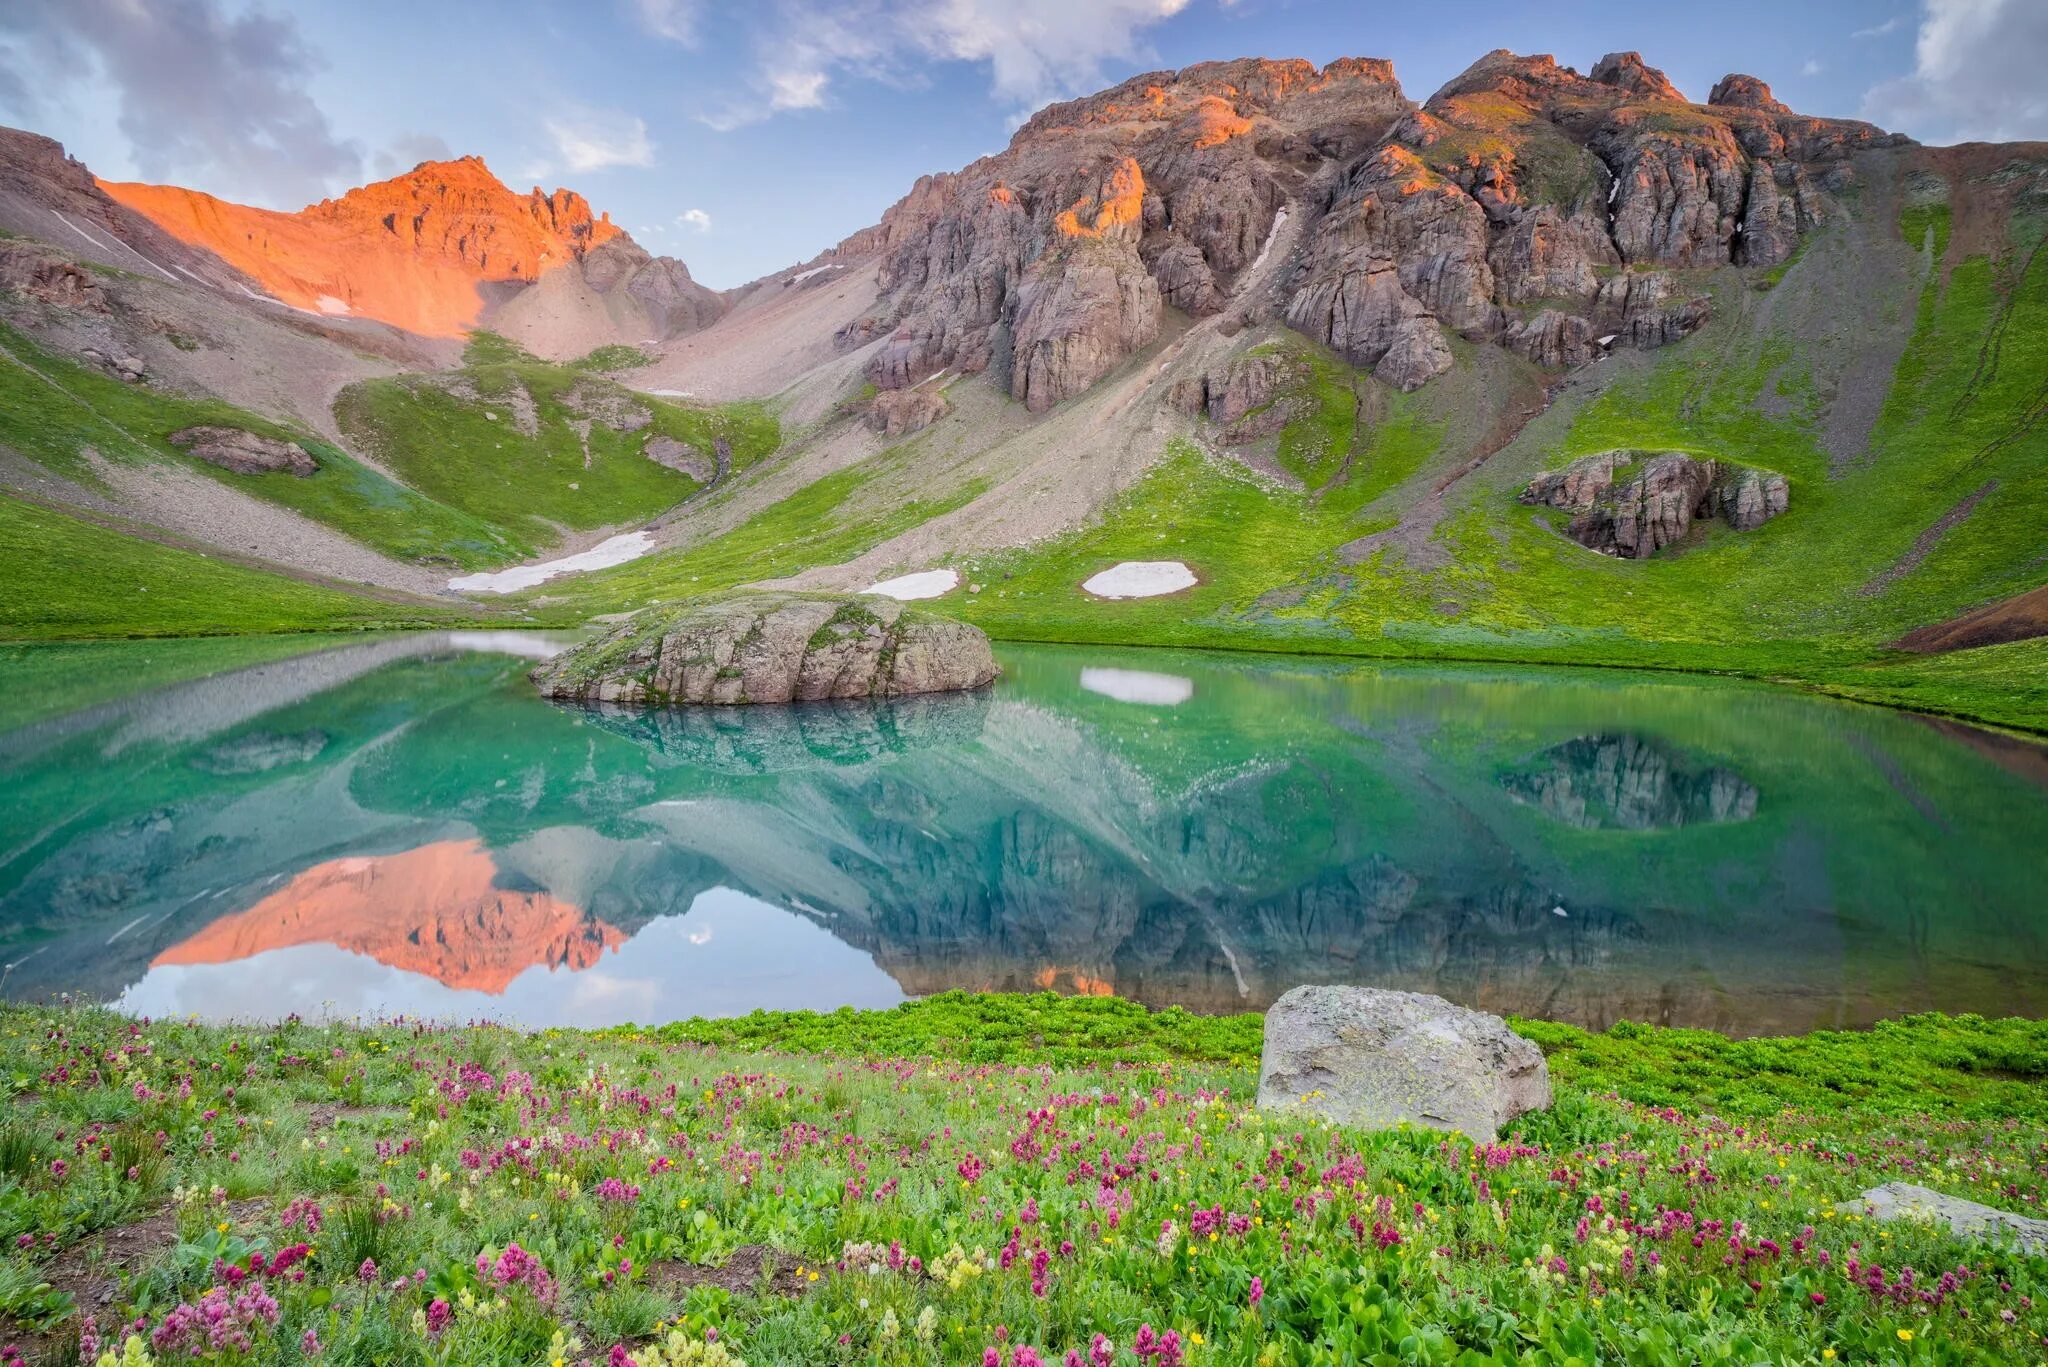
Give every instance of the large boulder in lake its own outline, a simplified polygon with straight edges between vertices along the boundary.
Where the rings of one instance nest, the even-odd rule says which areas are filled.
[[[977,627],[909,609],[890,598],[747,594],[705,602],[643,610],[605,635],[554,657],[530,675],[545,696],[561,699],[644,705],[731,705],[890,697],[979,688],[1000,673],[987,638]]]
[[[1460,1007],[1434,995],[1346,986],[1302,986],[1283,994],[1266,1015],[1258,1103],[1261,1108],[1321,1115],[1339,1124],[1381,1130],[1407,1123],[1491,1140],[1516,1116],[1551,1105],[1552,1096],[1546,1061],[1535,1044],[1513,1033],[1500,1017]]]

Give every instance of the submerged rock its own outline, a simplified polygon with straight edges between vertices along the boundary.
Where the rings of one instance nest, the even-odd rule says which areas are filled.
[[[1684,537],[1697,519],[1719,517],[1741,532],[1752,530],[1789,507],[1789,486],[1784,475],[1673,452],[1617,450],[1588,456],[1532,480],[1521,496],[1521,502],[1570,509],[1575,514],[1565,532],[1590,549],[1631,558],[1645,558]]]
[[[302,478],[311,476],[319,468],[313,458],[295,443],[268,437],[234,427],[202,425],[183,429],[169,436],[170,443],[204,461],[240,474],[258,474],[288,472]]]
[[[712,601],[645,610],[605,635],[554,657],[530,675],[544,696],[563,699],[646,705],[730,705],[898,696],[977,688],[990,683],[1000,672],[985,634],[971,625],[919,613],[885,598],[750,594]]]
[[[1451,1130],[1489,1141],[1514,1117],[1552,1104],[1546,1061],[1535,1043],[1514,1034],[1500,1017],[1460,1007],[1434,995],[1345,986],[1302,986],[1283,994],[1266,1015],[1258,1104],[1263,1109],[1315,1113],[1343,1125],[1385,1130],[1404,1123]]]

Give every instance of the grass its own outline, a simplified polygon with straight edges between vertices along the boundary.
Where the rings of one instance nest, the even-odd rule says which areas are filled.
[[[499,530],[521,558],[556,544],[560,528],[583,530],[641,522],[682,502],[702,487],[694,477],[651,460],[644,449],[655,438],[669,438],[698,450],[708,466],[717,441],[730,444],[732,471],[741,473],[772,452],[780,441],[777,423],[764,406],[752,402],[705,409],[636,393],[586,370],[536,361],[488,333],[470,342],[467,368],[453,374],[372,379],[353,384],[337,398],[335,412],[341,429],[414,488]],[[627,432],[604,413],[633,413],[642,424]],[[531,432],[522,430],[523,414],[530,414]]]
[[[578,369],[606,374],[645,367],[654,363],[659,357],[640,348],[625,344],[609,344],[597,348],[571,364]]]
[[[378,629],[438,625],[462,618],[453,611],[388,603],[256,570],[117,532],[0,494],[0,556],[8,564],[6,593],[0,596],[0,639],[50,639],[92,636],[156,636]]]
[[[497,564],[524,551],[486,523],[393,481],[335,447],[218,400],[193,398],[142,385],[131,385],[47,351],[0,324],[0,443],[79,483],[94,487],[102,483],[89,452],[117,465],[180,467],[256,498],[289,508],[400,560],[464,568]],[[298,443],[321,467],[309,478],[284,473],[239,475],[193,457],[168,442],[171,434],[194,425],[224,425]]]
[[[871,485],[906,459],[900,447],[814,481],[759,512],[729,532],[674,551],[663,552],[528,594],[524,601],[548,611],[551,620],[577,621],[592,615],[726,590],[747,583],[781,577],[818,565],[843,563],[879,543],[974,500],[988,486],[976,479],[928,498],[892,502],[872,497]]]
[[[2024,1210],[2043,1199],[2043,1026],[1919,1016],[1864,1034],[1735,1044],[1635,1026],[1593,1037],[1525,1025],[1550,1053],[1558,1097],[1498,1143],[1405,1128],[1369,1133],[1251,1104],[1256,1016],[1204,1023],[1100,1001],[948,996],[888,1013],[760,1016],[743,1023],[690,1022],[654,1033],[379,1025],[138,1023],[92,1008],[0,1008],[0,1091],[14,1092],[0,1143],[0,1311],[60,1361],[79,1353],[85,1285],[66,1258],[103,1228],[168,1208],[168,1227],[115,1264],[85,1352],[125,1350],[129,1361],[332,1362],[458,1367],[555,1360],[649,1367],[980,1361],[1018,1367],[1063,1360],[1120,1367],[1416,1362],[1428,1364],[2017,1361],[2036,1355],[2048,1317],[2043,1259],[1920,1224],[1871,1222],[1857,1193],[1895,1179]],[[962,1049],[964,1030],[994,1032],[995,1049]],[[2016,1104],[1994,1119],[1981,1112],[1999,1086]],[[1685,1099],[1635,1102],[1633,1086]]]

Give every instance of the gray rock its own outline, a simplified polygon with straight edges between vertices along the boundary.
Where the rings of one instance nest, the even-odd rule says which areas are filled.
[[[264,436],[238,428],[223,426],[202,425],[183,429],[169,435],[170,443],[209,463],[239,474],[262,474],[286,472],[302,478],[311,476],[319,468],[313,458],[296,443]]]
[[[1258,1104],[1263,1109],[1318,1114],[1343,1125],[1386,1130],[1404,1122],[1490,1140],[1514,1117],[1551,1105],[1552,1096],[1546,1062],[1535,1044],[1514,1034],[1499,1017],[1461,1007],[1433,995],[1344,986],[1302,986],[1283,994],[1266,1015]]]
[[[911,388],[880,391],[868,404],[865,411],[865,423],[871,429],[889,438],[907,435],[924,429],[950,411],[952,406],[943,394],[934,389]]]
[[[974,626],[912,611],[890,598],[745,594],[705,602],[643,610],[609,632],[553,658],[530,674],[544,696],[562,699],[644,705],[732,705],[888,697],[979,688],[1000,673],[986,636]]]
[[[1943,1225],[1959,1236],[1970,1238],[2010,1239],[2028,1253],[2048,1253],[2048,1220],[2023,1216],[1909,1183],[1893,1182],[1869,1190],[1861,1195],[1872,1218],[1886,1221],[1908,1219]]]
[[[1683,538],[1697,519],[1719,517],[1739,531],[1751,531],[1789,506],[1789,486],[1783,474],[1693,457],[1685,453],[1619,450],[1588,456],[1532,480],[1521,496],[1521,502],[1570,509],[1575,513],[1565,532],[1587,548],[1631,558],[1645,558]]]

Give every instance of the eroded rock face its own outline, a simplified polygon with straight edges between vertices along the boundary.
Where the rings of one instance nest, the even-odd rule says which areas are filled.
[[[172,444],[207,462],[240,474],[264,474],[286,472],[302,478],[312,476],[319,468],[314,459],[296,443],[268,437],[234,427],[203,425],[179,430],[168,438]]]
[[[1490,1142],[1514,1117],[1551,1105],[1552,1096],[1546,1063],[1538,1046],[1512,1032],[1500,1017],[1463,1008],[1433,995],[1343,986],[1303,986],[1282,995],[1267,1013],[1257,1102],[1261,1109],[1318,1114],[1340,1124],[1378,1131],[1408,1124],[1458,1132]]]
[[[1575,513],[1566,533],[1588,548],[1629,558],[1645,558],[1683,538],[1697,519],[1720,517],[1738,530],[1749,531],[1787,509],[1790,489],[1783,475],[1717,461],[1697,459],[1682,452],[1648,452],[1621,450],[1583,457],[1563,469],[1536,477],[1521,494],[1521,502],[1570,509]]]
[[[867,405],[864,418],[869,428],[887,437],[899,437],[920,431],[949,412],[951,405],[943,394],[934,389],[881,390]]]
[[[737,705],[901,696],[983,687],[1000,673],[987,638],[977,627],[911,611],[893,600],[875,597],[842,598],[754,594],[680,607],[647,609],[605,635],[553,658],[530,675],[544,696],[562,699],[645,705]]]
[[[846,346],[884,338],[866,373],[881,388],[904,388],[950,366],[970,372],[1008,365],[1010,393],[1039,409],[1077,394],[1157,335],[1162,308],[1250,323],[1278,317],[1392,385],[1413,389],[1450,365],[1449,333],[1506,346],[1547,367],[1583,364],[1602,335],[1631,347],[1669,344],[1706,321],[1706,294],[1677,284],[1668,270],[1781,264],[1825,217],[1854,151],[1903,142],[1866,124],[1795,116],[1752,77],[1726,77],[1708,105],[1693,105],[1637,53],[1609,54],[1584,76],[1549,59],[1499,51],[1482,58],[1418,109],[1404,98],[1387,62],[1228,62],[1140,76],[1108,92],[1041,110],[1003,151],[954,174],[926,177],[874,227],[842,242],[834,256],[880,255],[881,304],[840,334]],[[1285,211],[1300,227],[1299,242],[1254,291],[1244,285]]]

